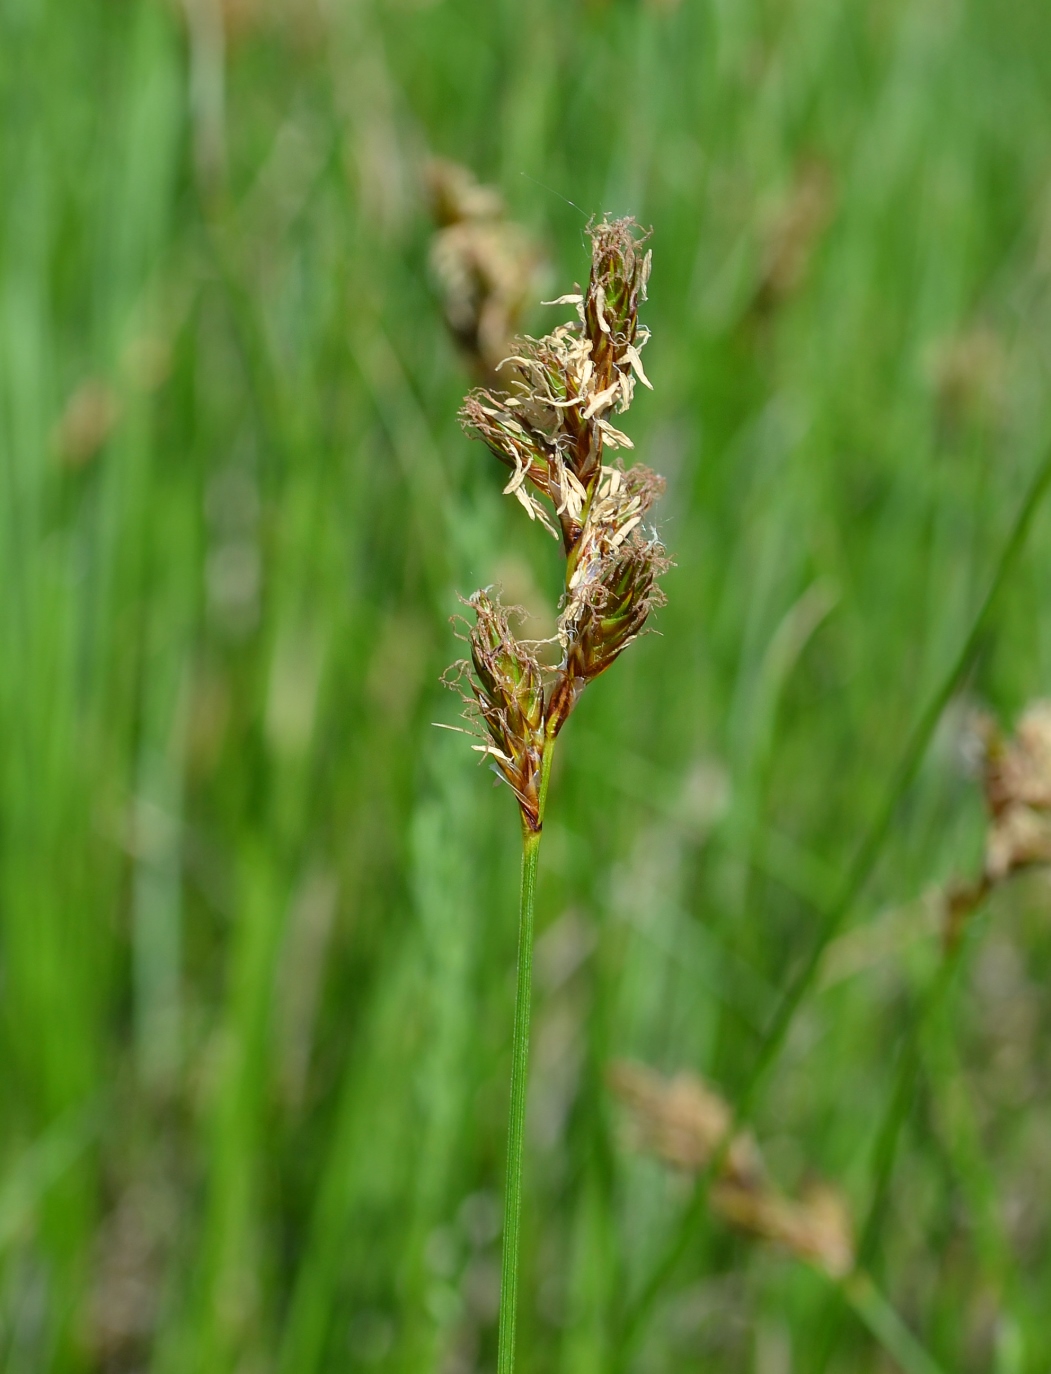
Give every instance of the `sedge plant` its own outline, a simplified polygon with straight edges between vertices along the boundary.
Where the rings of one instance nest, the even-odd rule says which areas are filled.
[[[629,409],[637,381],[650,387],[639,354],[649,335],[637,320],[652,262],[639,226],[631,218],[589,225],[592,259],[588,285],[550,304],[575,306],[577,318],[539,339],[523,338],[500,367],[506,390],[476,389],[467,396],[460,417],[468,434],[482,440],[512,474],[503,491],[517,499],[530,519],[557,539],[565,564],[556,638],[546,644],[517,638],[510,627],[511,614],[491,587],[477,591],[464,602],[475,617],[466,634],[471,656],[451,670],[482,742],[474,745],[515,794],[520,814],[523,842],[498,1342],[498,1374],[510,1374],[514,1367],[526,1089],[529,1044],[535,885],[549,779],[557,738],[587,685],[606,670],[643,629],[651,612],[663,599],[656,580],[669,564],[663,546],[644,523],[664,481],[643,465],[626,468],[615,455],[634,446],[610,418]],[[554,648],[555,666],[543,666],[544,647]]]

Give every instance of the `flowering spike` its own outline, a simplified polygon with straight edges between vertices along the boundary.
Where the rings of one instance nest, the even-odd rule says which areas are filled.
[[[651,259],[640,247],[646,237],[631,218],[589,226],[593,260],[586,290],[561,297],[555,304],[575,304],[579,318],[538,339],[522,338],[498,370],[508,389],[501,392],[478,388],[466,397],[459,419],[468,433],[480,439],[511,473],[503,492],[519,501],[530,517],[561,537],[567,565],[557,636],[562,653],[545,695],[537,661],[510,636],[505,613],[483,592],[470,599],[479,621],[471,635],[475,695],[492,742],[485,747],[516,793],[529,825],[539,821],[537,782],[546,746],[557,735],[587,683],[605,671],[643,629],[651,611],[664,602],[656,580],[670,563],[655,534],[644,534],[644,520],[665,487],[662,479],[641,464],[627,470],[604,462],[605,449],[632,448],[632,440],[609,420],[628,409],[637,380],[651,387],[639,357],[649,333],[638,324],[638,307],[645,297]],[[522,712],[516,692],[528,681],[530,711]]]

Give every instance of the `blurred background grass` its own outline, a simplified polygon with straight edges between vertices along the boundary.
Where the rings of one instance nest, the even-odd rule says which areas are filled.
[[[551,295],[586,273],[586,216],[628,212],[654,227],[648,375],[630,424],[640,458],[669,476],[661,527],[676,561],[658,628],[587,695],[559,751],[542,863],[520,1346],[522,1370],[607,1370],[619,1316],[675,1230],[688,1190],[624,1148],[602,1077],[616,1055],[705,1073],[732,1101],[748,1076],[769,1018],[884,790],[912,720],[960,644],[1050,430],[1047,395],[1051,309],[1051,27],[1032,0],[529,0],[187,0],[182,10],[155,0],[9,0],[0,13],[2,220],[0,283],[0,1352],[4,1370],[311,1374],[354,1369],[466,1374],[492,1366],[513,978],[518,821],[461,740],[429,726],[456,716],[438,675],[456,654],[456,594],[496,580],[526,605],[556,594],[555,550],[501,498],[495,465],[454,419],[469,376],[446,335],[428,270],[424,156],[454,156],[497,185],[546,250]],[[1047,884],[1037,879],[1011,887],[977,928],[948,1010],[928,1026],[874,1272],[946,1370],[1044,1371],[1051,1357]],[[981,800],[961,761],[961,721],[975,700],[1009,718],[1051,686],[1050,518],[1044,513],[880,859],[758,1102],[757,1126],[780,1182],[833,1179],[863,1216],[898,1045],[939,961],[923,891],[978,861]],[[702,1222],[631,1357],[638,1371],[891,1369],[815,1273]]]

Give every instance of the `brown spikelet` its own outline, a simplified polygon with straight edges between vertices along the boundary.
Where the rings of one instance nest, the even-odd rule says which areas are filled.
[[[655,579],[670,565],[664,549],[655,536],[647,539],[639,531],[647,511],[664,489],[663,479],[640,465],[624,473],[619,469],[605,469],[594,494],[587,524],[577,547],[559,625],[559,638],[565,652],[548,717],[556,730],[561,727],[586,684],[605,671],[641,632],[652,610],[664,603],[664,596]]]
[[[533,830],[539,829],[539,779],[544,747],[544,691],[540,667],[535,657],[510,631],[507,612],[487,591],[478,591],[465,603],[473,609],[476,619],[468,634],[471,656],[470,665],[465,664],[473,700],[489,737],[487,743],[475,747],[491,759],[500,776],[506,780],[518,799],[524,822]]]

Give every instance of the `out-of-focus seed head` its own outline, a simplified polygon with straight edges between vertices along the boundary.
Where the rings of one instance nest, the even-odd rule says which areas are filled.
[[[433,215],[439,227],[431,243],[430,262],[432,276],[441,296],[446,323],[480,379],[494,380],[496,367],[510,351],[543,258],[532,236],[520,225],[508,219],[503,199],[495,188],[481,185],[467,168],[440,158],[427,163],[425,175]]]
[[[979,745],[983,786],[988,814],[984,861],[980,873],[971,880],[950,882],[944,889],[942,935],[946,950],[957,945],[971,917],[992,890],[1018,872],[1037,865],[1051,865],[1051,701],[1039,701],[1029,706],[1018,722],[1014,736],[1007,736],[993,717],[978,713],[971,721],[972,739]]]
[[[633,1147],[656,1155],[674,1167],[693,1173],[703,1172],[723,1144],[731,1125],[732,1113],[727,1103],[697,1076],[684,1071],[669,1079],[641,1064],[619,1060],[608,1068],[607,1080],[611,1089],[628,1109]],[[726,1174],[742,1184],[761,1180],[763,1164],[751,1133],[739,1132],[734,1138],[726,1157]]]
[[[783,198],[773,208],[764,228],[758,276],[751,304],[752,315],[762,317],[784,304],[802,286],[814,255],[833,213],[835,195],[830,169],[822,162],[808,157],[797,167],[795,175]]]
[[[424,164],[423,175],[433,217],[439,226],[443,227],[467,221],[479,222],[505,218],[506,206],[503,197],[495,187],[481,184],[469,168],[449,159],[431,158]]]
[[[1051,863],[1051,701],[1041,701],[1030,706],[1020,718],[1014,737],[1006,738],[988,718],[980,724],[984,746],[984,789],[990,817],[986,851],[986,876],[995,883],[1026,866]]]
[[[545,744],[544,723],[544,688],[540,666],[531,651],[510,632],[507,611],[485,591],[478,591],[466,602],[476,614],[467,636],[471,654],[470,664],[458,665],[466,669],[473,699],[489,740],[475,747],[491,759],[498,774],[507,781],[518,800],[525,824],[532,830],[539,829],[539,782]]]
[[[53,432],[53,443],[62,462],[70,468],[81,468],[93,459],[106,442],[120,418],[121,406],[119,399],[109,384],[99,378],[92,378],[81,384],[71,395]]]
[[[1029,706],[1018,721],[1014,738],[1005,740],[993,729],[987,733],[986,766],[986,793],[991,812],[995,815],[1009,805],[1024,804],[1045,810],[1051,810],[1051,701],[1037,701]]]
[[[855,1253],[851,1219],[844,1201],[838,1192],[826,1186],[814,1188],[798,1199],[788,1198],[769,1186],[762,1188],[744,1188],[730,1181],[718,1181],[711,1192],[712,1207],[729,1223],[745,1233],[781,1246],[797,1258],[818,1268],[834,1279],[845,1279],[855,1267]]]
[[[723,1219],[741,1231],[779,1245],[837,1279],[846,1277],[854,1269],[855,1253],[849,1212],[839,1194],[826,1186],[814,1188],[796,1200],[783,1195],[768,1178],[758,1146],[748,1131],[734,1135],[710,1194],[711,1206]],[[727,1103],[697,1076],[685,1072],[668,1079],[641,1065],[621,1062],[611,1067],[608,1077],[612,1089],[628,1109],[635,1145],[676,1168],[699,1174],[713,1161],[731,1129],[732,1113]]]

